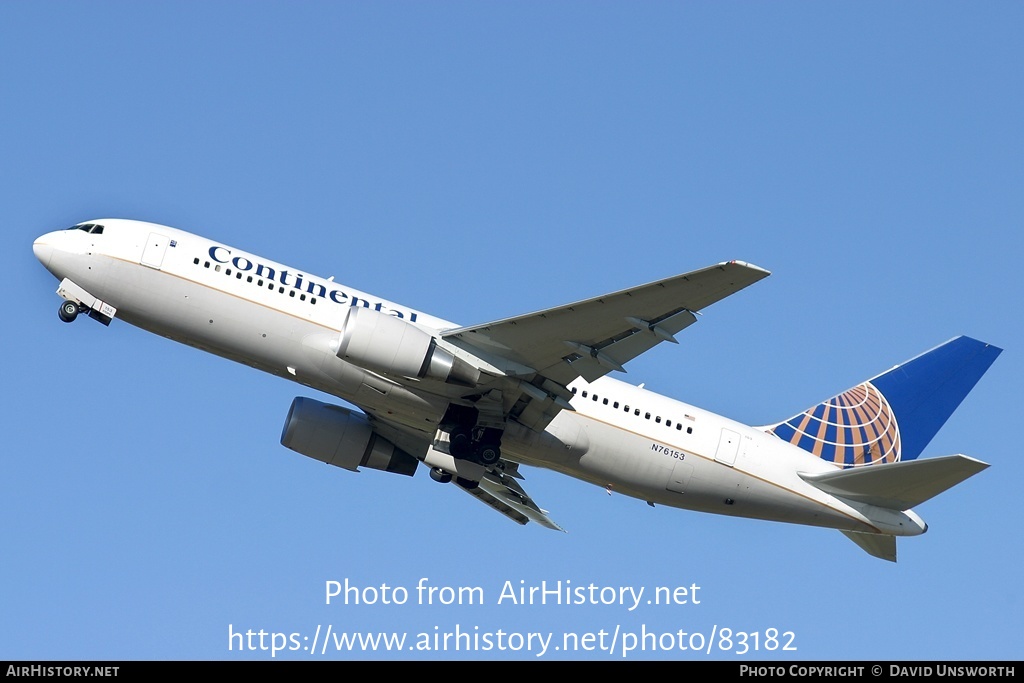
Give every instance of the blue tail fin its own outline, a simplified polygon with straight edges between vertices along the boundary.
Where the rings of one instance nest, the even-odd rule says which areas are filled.
[[[962,335],[937,347],[768,429],[778,437],[842,467],[852,467],[916,459],[1000,353],[1001,349]]]

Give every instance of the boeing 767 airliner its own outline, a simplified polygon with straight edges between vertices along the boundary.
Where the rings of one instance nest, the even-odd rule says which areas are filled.
[[[455,485],[514,521],[560,529],[521,487],[520,465],[545,467],[650,503],[707,512],[839,529],[869,554],[895,562],[897,536],[920,535],[928,525],[911,509],[988,466],[963,454],[917,460],[930,440],[999,355],[1000,348],[960,336],[778,424],[751,427],[609,377],[633,358],[695,323],[698,311],[770,275],[752,264],[732,261],[590,299],[526,315],[464,327],[188,232],[141,221],[101,218],[41,236],[32,245],[36,256],[59,281],[60,319],[69,323],[84,315],[108,325],[116,318],[169,338],[266,371],[353,403],[359,411],[298,396],[286,416],[281,443],[296,452],[351,471],[364,467],[412,476],[422,463],[435,481]]]

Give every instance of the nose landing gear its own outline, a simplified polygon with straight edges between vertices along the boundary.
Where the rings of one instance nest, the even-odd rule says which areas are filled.
[[[118,310],[109,304],[99,299],[69,279],[64,277],[56,293],[64,299],[58,311],[60,319],[66,323],[73,322],[81,313],[96,320],[104,325],[109,325]]]
[[[72,323],[77,317],[80,310],[79,306],[76,302],[70,301],[64,301],[61,305],[58,312],[59,318],[66,323]]]

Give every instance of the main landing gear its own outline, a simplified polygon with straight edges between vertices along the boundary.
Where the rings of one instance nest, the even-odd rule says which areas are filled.
[[[447,435],[447,452],[455,460],[475,464],[471,466],[460,466],[458,462],[441,466],[435,466],[442,463],[434,462],[430,472],[431,479],[440,483],[455,483],[465,489],[472,490],[479,486],[478,478],[485,473],[477,465],[487,468],[497,464],[501,458],[501,448],[502,429],[478,426],[479,412],[476,408],[451,404],[437,427],[443,438]],[[454,472],[459,472],[469,476],[460,476]]]
[[[58,312],[59,318],[66,323],[71,323],[76,319],[80,311],[79,305],[73,301],[64,301],[61,305]]]
[[[487,466],[495,465],[501,458],[500,444],[503,432],[499,429],[477,426],[479,411],[475,408],[451,404],[439,425],[440,429],[448,433],[449,454],[456,459],[467,460]]]
[[[460,425],[452,428],[449,434],[449,452],[454,458],[473,461],[485,466],[495,465],[501,458],[500,444],[502,431],[494,428],[473,429],[464,425]],[[479,438],[473,439],[474,430],[479,432]]]

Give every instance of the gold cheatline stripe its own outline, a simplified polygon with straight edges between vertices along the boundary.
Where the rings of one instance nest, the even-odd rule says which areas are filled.
[[[114,256],[105,255],[107,258],[142,267],[194,284],[268,309],[324,328],[336,332],[341,332],[341,328],[336,328],[279,308],[255,300],[239,294],[234,293],[171,271],[145,266],[141,263]],[[326,297],[316,297],[327,301]]]
[[[745,470],[732,466],[732,468],[754,479],[783,490],[844,516],[850,519],[873,529],[879,534],[887,536],[879,529],[870,524],[826,503],[810,497],[800,492],[773,481],[764,479]],[[590,420],[639,437],[645,440],[660,441],[654,437],[624,428],[578,411],[573,411],[578,415]],[[718,462],[714,459],[675,445],[668,441],[663,441],[676,448],[695,457],[711,462]],[[789,443],[780,439],[780,443]]]

